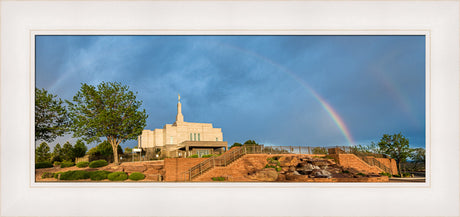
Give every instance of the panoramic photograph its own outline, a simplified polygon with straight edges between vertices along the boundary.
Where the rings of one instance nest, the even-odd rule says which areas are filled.
[[[35,40],[35,140],[34,161],[36,182],[199,182],[222,183],[229,182],[320,183],[421,183],[426,182],[426,52],[424,35],[36,35]]]

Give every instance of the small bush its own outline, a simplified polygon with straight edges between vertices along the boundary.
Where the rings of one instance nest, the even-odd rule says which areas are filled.
[[[55,174],[54,172],[54,177],[55,179],[59,179],[60,176],[58,176],[64,172],[56,172]]]
[[[379,174],[383,176],[388,176],[390,178],[393,176],[389,173],[382,172],[382,173]]]
[[[357,173],[357,175],[364,176],[366,176],[366,174],[361,173]]]
[[[81,170],[74,170],[72,171],[62,172],[59,178],[59,180],[73,180],[86,179],[90,178],[90,172]]]
[[[132,180],[136,181],[141,180],[143,180],[145,177],[145,175],[141,173],[137,172],[133,172],[133,173],[129,175],[129,179]]]
[[[49,172],[45,172],[43,173],[41,178],[54,178],[54,173]]]
[[[71,167],[75,165],[73,162],[69,161],[63,161],[62,163],[61,161],[60,167],[62,168]]]
[[[342,171],[342,173],[351,173],[347,170],[343,170],[345,171]]]
[[[35,164],[35,169],[45,168],[49,168],[53,167],[53,164],[50,162],[39,162]]]
[[[53,164],[55,166],[60,166],[61,164],[62,163],[58,161],[54,161]]]
[[[95,160],[97,161],[93,161],[89,163],[89,167],[92,168],[97,168],[105,166],[109,165],[107,164],[109,163],[105,160]]]
[[[404,173],[403,172],[402,177],[411,177],[411,174],[409,173]]]
[[[112,181],[123,181],[127,179],[128,177],[128,175],[124,172],[114,172],[109,174],[108,174],[107,178]]]
[[[326,156],[322,156],[321,158],[326,159],[335,159],[333,157],[329,155],[324,155]]]
[[[100,170],[102,171],[94,171],[89,173],[90,179],[94,181],[98,181],[102,180],[107,179],[108,174],[112,173],[108,171]]]
[[[83,161],[84,162],[80,162],[75,165],[79,168],[84,168],[89,166],[89,162]]]
[[[194,155],[192,155],[187,158],[198,158],[198,155],[196,154]]]
[[[212,180],[215,181],[225,181],[226,180],[225,177],[212,177]]]
[[[203,155],[202,158],[209,158],[215,155],[212,154],[209,154],[207,155]]]

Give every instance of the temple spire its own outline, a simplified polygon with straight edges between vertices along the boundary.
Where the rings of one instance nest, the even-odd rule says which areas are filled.
[[[180,94],[178,94],[178,99],[177,110],[176,123],[181,122],[185,121],[184,120],[181,110]]]

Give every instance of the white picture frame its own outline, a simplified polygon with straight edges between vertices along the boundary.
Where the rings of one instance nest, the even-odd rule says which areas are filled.
[[[0,121],[0,173],[0,216],[205,216],[417,216],[460,216],[459,155],[460,94],[459,59],[459,1],[247,1],[104,1],[0,1],[0,45],[1,49],[0,70]],[[427,183],[360,183],[255,183],[54,183],[35,183],[33,165],[33,137],[34,38],[36,34],[218,34],[314,34],[367,35],[424,34],[427,39],[427,79],[427,179]]]

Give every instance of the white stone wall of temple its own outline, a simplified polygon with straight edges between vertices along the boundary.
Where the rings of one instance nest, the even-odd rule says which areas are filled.
[[[152,135],[153,138],[154,136],[154,146],[159,147],[160,147],[164,146],[165,142],[164,144],[164,130],[162,129],[156,129]]]
[[[168,124],[164,125],[163,129],[147,130],[143,130],[139,143],[141,148],[163,147],[168,146],[177,145],[185,141],[223,141],[223,134],[221,128],[213,128],[212,123],[199,123],[183,122],[183,118],[181,110],[180,97],[179,95],[178,102],[178,112],[176,118],[176,122],[173,124]]]

